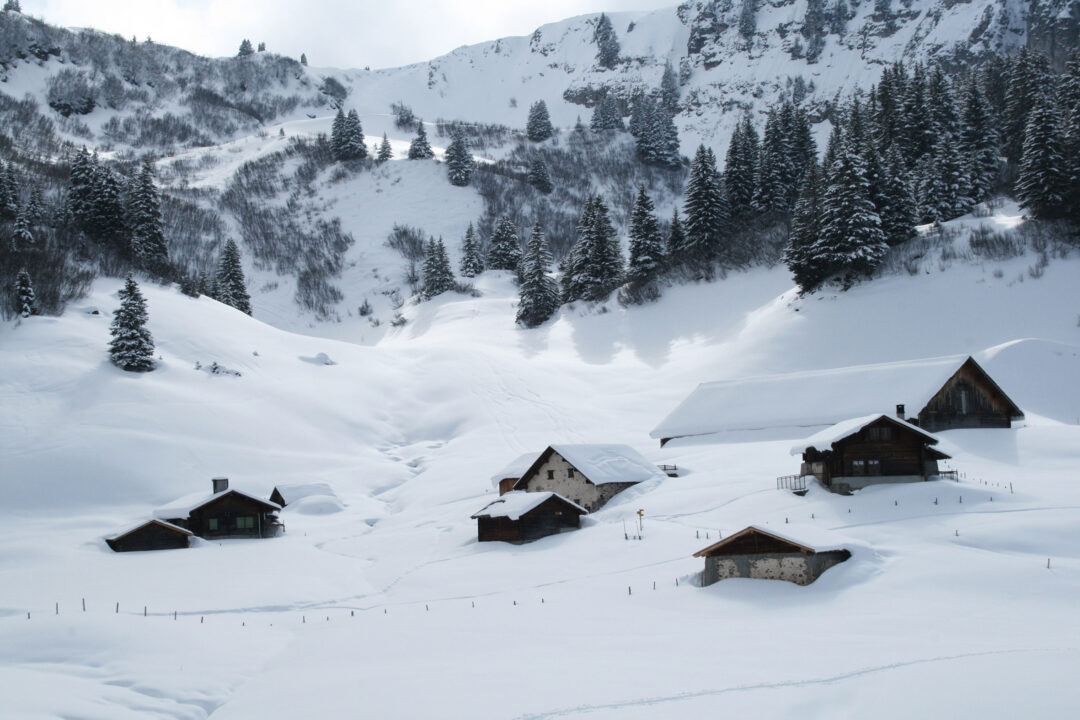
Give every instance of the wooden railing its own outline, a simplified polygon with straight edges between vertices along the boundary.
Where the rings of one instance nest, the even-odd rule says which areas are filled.
[[[804,491],[807,489],[806,480],[806,476],[800,475],[789,475],[777,477],[776,484],[778,490],[790,490],[794,492]]]
[[[670,477],[678,477],[678,469],[676,465],[659,464],[658,467],[660,470]]]
[[[957,470],[946,470],[944,471],[939,471],[937,474],[938,478],[942,480],[951,480],[959,482],[959,474]]]

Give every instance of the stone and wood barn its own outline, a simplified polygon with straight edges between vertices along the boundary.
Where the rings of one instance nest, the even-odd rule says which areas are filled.
[[[528,542],[569,529],[580,528],[580,516],[587,513],[586,509],[553,492],[535,492],[511,491],[502,495],[472,516],[478,522],[478,542],[503,541],[515,543]]]
[[[970,356],[947,357],[764,376],[701,384],[649,434],[663,445],[676,438],[698,437],[717,442],[735,442],[805,436],[809,432],[873,413],[891,413],[930,432],[962,428],[1007,428],[1025,415],[981,366]]]
[[[664,473],[629,446],[616,444],[560,444],[550,446],[537,456],[513,485],[513,489],[529,492],[554,492],[592,512],[601,508],[618,493],[641,482],[667,478]]]
[[[516,483],[529,468],[539,455],[539,452],[531,452],[520,455],[491,477],[492,485],[498,489],[500,496],[511,491]]]
[[[186,529],[202,538],[218,538],[237,537],[258,538],[275,537],[283,528],[276,514],[282,509],[279,504],[259,498],[236,489],[229,489],[227,478],[214,478],[213,483],[213,494],[192,501],[182,500],[169,506],[157,509],[154,514],[156,518]]]
[[[117,552],[156,550],[187,548],[193,533],[185,528],[157,519],[152,519],[130,528],[105,539],[109,547]]]
[[[791,451],[792,455],[802,455],[801,476],[813,475],[826,487],[834,491],[847,493],[873,484],[915,482],[936,478],[939,474],[938,461],[951,457],[932,446],[938,445],[938,439],[926,431],[903,420],[882,414],[876,414],[839,423],[799,442]]]
[[[828,569],[851,558],[850,551],[834,543],[821,543],[807,544],[755,526],[750,526],[695,553],[694,557],[704,557],[705,564],[702,574],[702,586],[707,586],[724,579],[733,578],[750,578],[783,580],[802,585],[810,584]]]

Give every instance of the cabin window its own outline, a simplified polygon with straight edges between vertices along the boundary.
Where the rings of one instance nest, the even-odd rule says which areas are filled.
[[[888,427],[873,427],[868,429],[868,441],[887,441],[891,440],[891,432],[892,428]]]
[[[867,460],[867,474],[872,475],[881,475],[881,465],[880,460],[876,459]]]
[[[254,529],[255,525],[255,518],[252,516],[238,516],[236,519],[236,525],[237,529]]]
[[[549,469],[548,471],[547,469],[547,479],[552,480],[553,480],[555,476],[555,472],[553,469]]]
[[[207,521],[207,527],[208,531],[218,531],[218,518],[209,518]]]
[[[852,460],[852,475],[859,476],[866,474],[866,462],[863,460]]]
[[[575,476],[575,472],[574,468],[569,468],[567,472],[567,477],[570,478],[574,478]]]

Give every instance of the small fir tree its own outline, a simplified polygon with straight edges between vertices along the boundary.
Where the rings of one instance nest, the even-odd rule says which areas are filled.
[[[629,237],[629,264],[626,278],[627,282],[625,297],[629,302],[640,302],[653,299],[658,296],[656,283],[663,270],[663,240],[653,204],[642,183],[639,190],[631,218]]]
[[[153,356],[154,344],[152,336],[146,325],[148,318],[145,301],[135,280],[129,275],[119,293],[121,304],[114,314],[111,326],[110,356],[113,363],[122,370],[141,372],[154,370]]]
[[[421,290],[422,297],[427,300],[454,288],[455,282],[453,274],[443,241],[430,238],[425,248],[425,257],[422,270],[423,274],[423,284]]]
[[[411,142],[407,157],[411,160],[424,160],[434,158],[434,153],[429,143],[422,120],[416,120],[417,130],[417,134]]]
[[[351,109],[345,118],[343,142],[343,159],[348,160],[365,159],[368,155],[368,150],[366,145],[361,122],[356,109]]]
[[[548,194],[552,192],[554,188],[547,166],[541,155],[537,153],[532,158],[527,176],[527,182],[543,194]]]
[[[676,114],[678,110],[679,92],[679,85],[677,77],[669,61],[665,63],[660,88],[660,102],[663,108],[671,115]]]
[[[594,40],[598,46],[597,57],[597,62],[602,67],[610,69],[616,64],[620,50],[619,44],[610,20],[603,12],[597,22],[594,32]]]
[[[346,123],[347,119],[343,108],[339,107],[331,126],[330,146],[332,155],[336,161],[343,161],[346,157]]]
[[[815,255],[814,250],[821,234],[821,213],[822,191],[821,176],[817,164],[813,163],[808,167],[804,177],[800,194],[794,210],[788,244],[785,249],[783,258],[801,292],[805,293],[813,291],[823,280],[823,269],[821,262]]]
[[[249,315],[253,312],[242,267],[239,248],[234,240],[230,238],[226,242],[220,258],[216,277],[215,290],[211,295],[219,301]]]
[[[385,132],[378,150],[377,161],[380,164],[392,159],[393,155],[391,147]]]
[[[536,327],[550,318],[559,307],[559,291],[557,283],[547,274],[552,260],[541,224],[537,222],[534,227],[523,257],[520,270],[521,282],[519,295],[520,300],[516,318],[517,323],[528,328]]]
[[[712,151],[701,144],[696,152],[684,193],[684,205],[686,240],[686,254],[678,259],[687,267],[697,270],[700,276],[707,275],[707,267],[717,259],[726,260],[726,254],[721,247],[721,239],[727,223],[728,211],[722,185],[722,179],[718,172]]]
[[[914,192],[908,178],[908,174],[903,166],[903,160],[897,149],[893,148],[890,153],[885,171],[885,204],[879,211],[881,226],[886,242],[889,246],[895,246],[911,240],[916,236],[917,208]]]
[[[6,1],[3,7],[3,12],[17,12],[22,13],[21,8],[19,0],[6,0]]]
[[[668,269],[682,265],[689,253],[689,249],[683,225],[676,208],[673,212],[665,247],[665,258]]]
[[[454,129],[451,142],[447,148],[445,155],[448,177],[451,184],[459,187],[468,185],[475,167],[474,161],[463,133],[460,129]]]
[[[624,263],[618,239],[610,219],[608,208],[600,196],[595,195],[588,230],[578,241],[583,243],[577,277],[580,288],[580,298],[590,301],[602,301],[623,282]]]
[[[479,244],[475,236],[474,228],[471,222],[466,231],[462,244],[460,270],[461,275],[465,277],[472,278],[480,274],[484,269],[483,261],[481,256]]]
[[[590,123],[590,129],[595,132],[612,131],[623,131],[625,128],[623,124],[618,102],[612,93],[605,93],[595,107]]]
[[[543,100],[539,100],[531,106],[528,115],[526,130],[526,134],[529,140],[533,142],[541,142],[548,139],[553,136],[554,130],[546,104]]]
[[[491,237],[487,257],[486,267],[491,270],[510,270],[516,272],[522,256],[522,251],[516,228],[509,215],[504,215],[499,220]]]
[[[31,247],[34,243],[34,237],[30,227],[29,221],[25,211],[20,211],[16,217],[11,242],[12,252],[17,252],[25,250]]]
[[[305,53],[302,53],[300,59],[300,64],[305,67],[308,66],[308,61]]]
[[[163,271],[168,262],[168,250],[164,234],[159,194],[153,179],[153,169],[148,159],[143,165],[141,172],[132,185],[129,206],[129,227],[131,231],[131,249],[133,257],[141,267],[158,272]]]
[[[252,44],[249,39],[244,38],[241,43],[238,52],[237,57],[246,57],[251,55],[255,52]]]
[[[16,287],[17,311],[20,316],[25,319],[36,313],[36,302],[35,295],[29,273],[23,268],[18,273],[16,279]]]

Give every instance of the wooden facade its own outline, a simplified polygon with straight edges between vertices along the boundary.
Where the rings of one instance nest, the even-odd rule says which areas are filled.
[[[240,537],[257,538],[273,537],[281,532],[282,526],[276,514],[280,508],[277,504],[265,501],[234,490],[228,490],[190,509],[185,517],[168,518],[169,522],[186,528],[199,537],[210,538]]]
[[[1010,428],[1013,419],[1023,419],[1023,412],[970,356],[918,413],[918,425],[930,432],[963,428]]]
[[[939,441],[902,422],[883,415],[860,429],[833,442],[831,449],[823,450],[816,447],[807,447],[803,454],[802,475],[815,475],[823,485],[837,491],[846,492],[876,483],[926,480],[938,473],[938,461],[950,457],[932,446]]]
[[[705,558],[705,566],[702,573],[702,585],[707,586],[724,579],[740,577],[745,578],[783,580],[802,585],[810,584],[829,568],[850,558],[850,551],[840,548],[817,549],[779,536],[756,527],[751,526],[695,553],[694,557]]]
[[[580,527],[580,518],[585,513],[584,509],[554,494],[550,498],[515,519],[500,515],[488,516],[482,511],[475,516],[478,523],[478,542],[498,541],[517,543],[528,542],[569,529]]]
[[[159,520],[151,520],[141,525],[110,538],[106,538],[106,542],[111,549],[117,552],[157,550],[188,548],[189,540],[193,533],[177,525]]]

